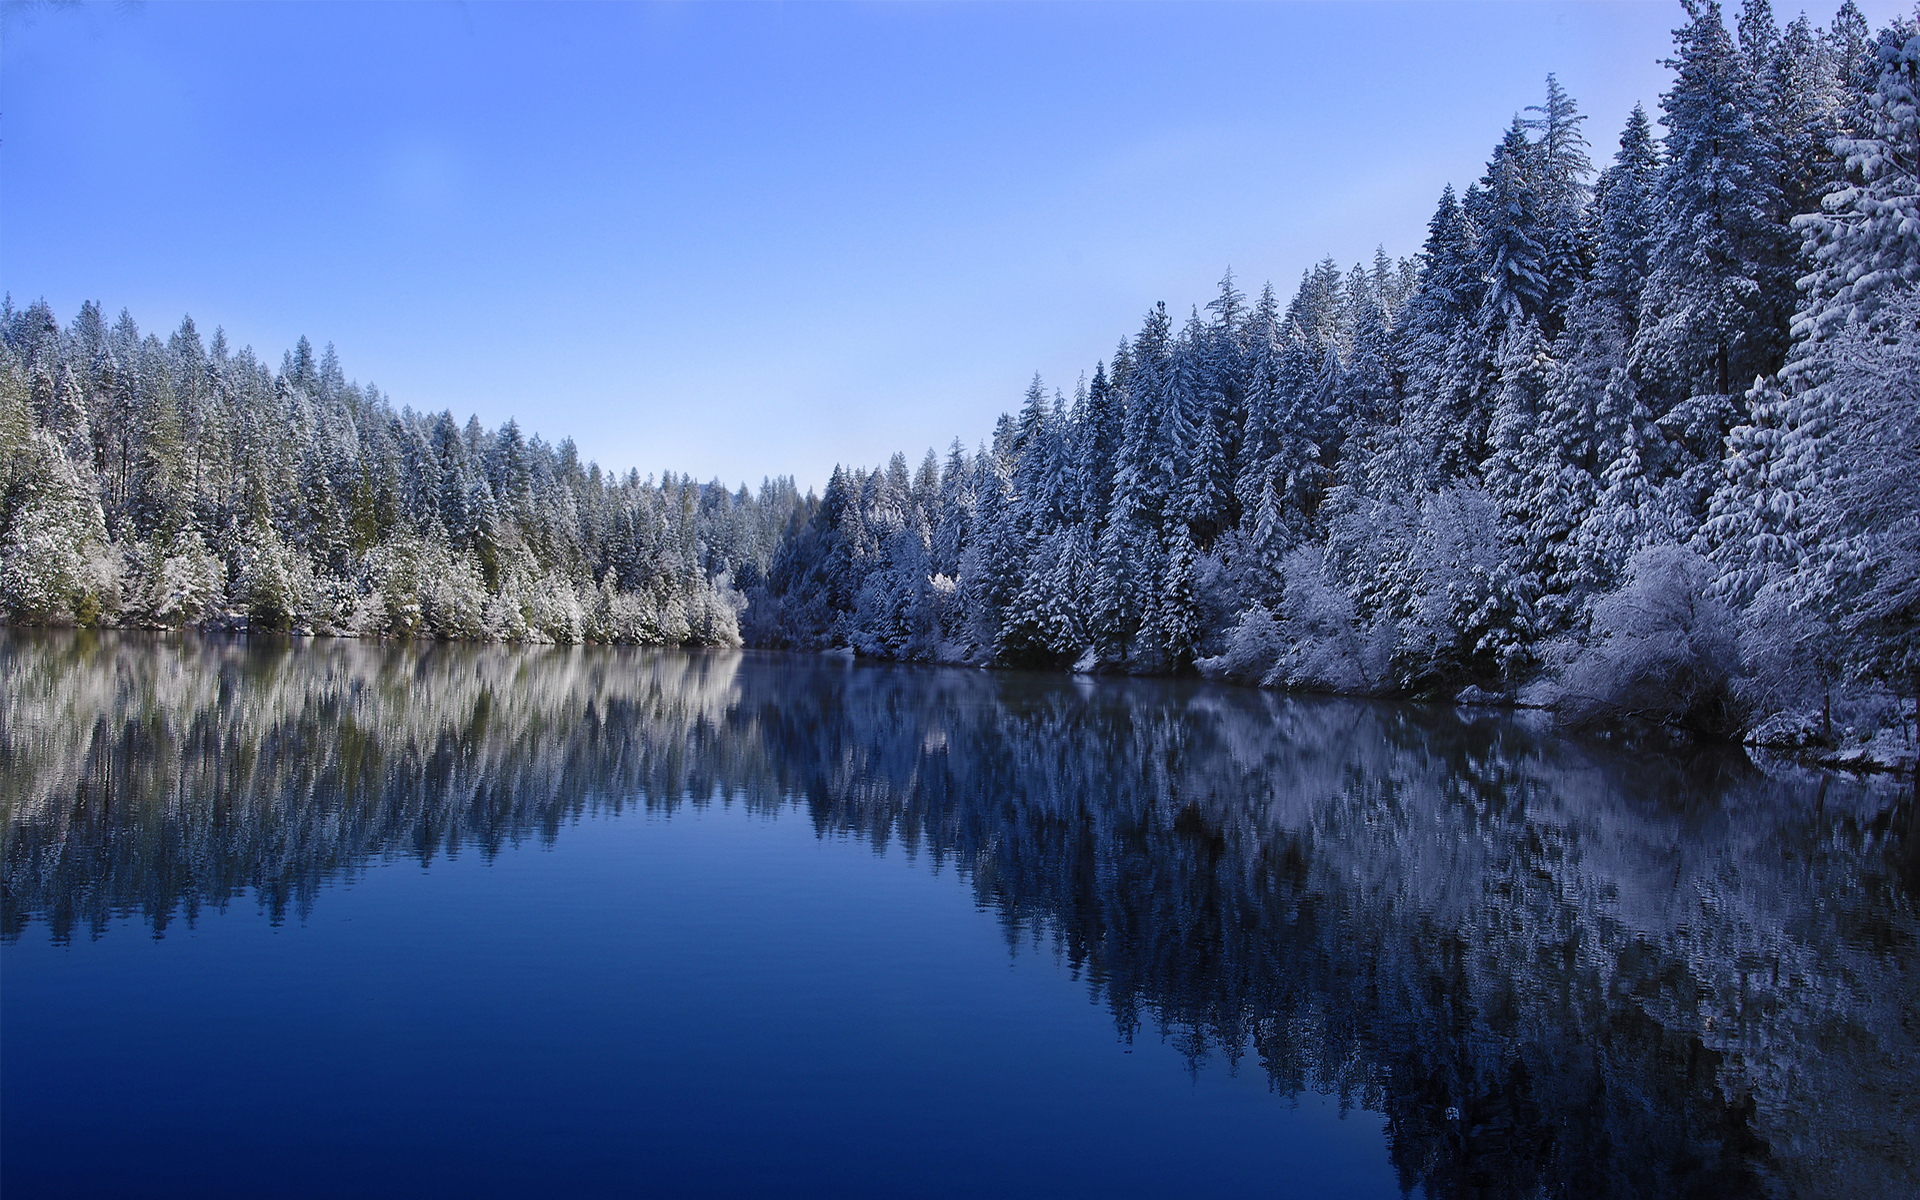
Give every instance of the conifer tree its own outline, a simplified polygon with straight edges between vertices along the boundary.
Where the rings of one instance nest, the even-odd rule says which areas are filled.
[[[1806,525],[1820,518],[1810,507],[1831,481],[1837,442],[1848,434],[1847,396],[1831,382],[1842,364],[1830,343],[1856,325],[1877,329],[1881,304],[1920,283],[1920,184],[1916,184],[1915,164],[1920,162],[1920,120],[1914,116],[1920,44],[1908,25],[1895,24],[1877,44],[1872,92],[1859,103],[1866,122],[1860,136],[1833,139],[1838,170],[1844,171],[1823,200],[1823,211],[1795,218],[1813,269],[1801,282],[1805,297],[1792,325],[1797,344],[1780,377],[1759,379],[1749,397],[1749,419],[1730,432],[1724,481],[1714,496],[1708,531],[1724,574],[1718,589],[1737,603],[1749,601],[1771,579],[1794,576],[1813,567]],[[1820,585],[1813,574],[1788,585],[1795,596]]]
[[[1656,193],[1662,217],[1654,236],[1651,274],[1643,294],[1639,334],[1634,352],[1660,393],[1657,414],[1693,396],[1729,397],[1745,390],[1755,377],[1777,371],[1785,348],[1791,290],[1790,241],[1780,211],[1778,156],[1755,115],[1758,83],[1727,33],[1716,0],[1687,0],[1688,23],[1676,32],[1675,85],[1662,99],[1667,122],[1666,161]]]
[[[1422,473],[1434,481],[1464,474],[1475,460],[1477,451],[1471,427],[1472,381],[1463,377],[1456,351],[1475,314],[1481,310],[1485,288],[1475,264],[1475,251],[1470,227],[1450,185],[1446,187],[1429,225],[1419,287],[1409,302],[1405,324],[1405,345],[1412,364],[1410,386],[1412,407],[1406,418],[1408,440],[1425,448]]]

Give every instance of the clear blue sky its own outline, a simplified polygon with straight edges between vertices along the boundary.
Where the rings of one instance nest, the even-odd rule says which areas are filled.
[[[65,322],[89,298],[164,334],[186,313],[275,362],[300,334],[336,345],[349,375],[415,408],[519,422],[608,466],[753,481],[781,472],[818,487],[837,461],[867,463],[984,436],[1036,370],[1066,391],[1161,299],[1183,317],[1230,265],[1249,292],[1269,278],[1286,295],[1312,261],[1415,253],[1442,185],[1474,180],[1513,113],[1540,100],[1550,70],[1582,106],[1596,161],[1604,163],[1635,100],[1656,114],[1678,3],[1270,6],[254,4],[9,9],[0,53],[0,281],[18,303],[45,296]],[[1867,0],[1876,28],[1906,5]]]

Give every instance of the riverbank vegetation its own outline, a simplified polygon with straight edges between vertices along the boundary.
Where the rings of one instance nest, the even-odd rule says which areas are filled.
[[[1499,138],[1481,179],[1442,193],[1417,257],[1311,268],[1285,303],[1270,285],[1249,297],[1231,275],[1182,321],[1163,304],[1068,396],[1038,380],[980,447],[836,472],[818,499],[772,479],[756,493],[674,476],[616,476],[521,431],[399,409],[303,341],[274,369],[185,323],[164,342],[90,304],[64,329],[43,303],[5,311],[0,404],[0,600],[14,622],[184,624],[470,638],[748,644],[922,660],[1212,676],[1285,688],[1546,703],[1594,726],[1660,725],[1709,739],[1744,735],[1874,760],[1913,754],[1903,703],[1920,692],[1920,37],[1905,19],[1875,33],[1850,3],[1823,30],[1748,0],[1730,31],[1718,5],[1688,0],[1660,122],[1635,109],[1605,170],[1595,170],[1578,104],[1554,82]]]

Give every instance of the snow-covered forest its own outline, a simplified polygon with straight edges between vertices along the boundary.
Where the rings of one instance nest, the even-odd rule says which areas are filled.
[[[1502,134],[1479,181],[1443,191],[1416,259],[1314,267],[1284,303],[1270,286],[1249,298],[1228,273],[1214,298],[1182,319],[1160,304],[1069,399],[1038,381],[980,450],[837,473],[804,531],[783,545],[744,617],[749,642],[800,647],[849,646],[864,655],[1145,671],[1185,670],[1279,686],[1380,694],[1526,691],[1598,724],[1638,715],[1720,736],[1774,714],[1818,712],[1827,737],[1835,686],[1868,684],[1912,695],[1920,654],[1920,206],[1915,27],[1904,20],[1874,34],[1850,4],[1827,29],[1777,24],[1764,0],[1749,0],[1730,32],[1717,5],[1689,2],[1662,104],[1665,137],[1636,109],[1605,169],[1595,172],[1577,103],[1555,83]]]
[[[110,325],[92,303],[64,330],[43,303],[16,310],[4,311],[6,354],[0,371],[0,591],[9,619],[28,622],[165,626],[212,624],[256,629],[573,642],[739,644],[737,580],[756,579],[801,501],[790,478],[766,481],[757,495],[672,475],[615,477],[581,460],[571,440],[552,446],[508,422],[498,429],[393,407],[377,389],[349,384],[330,345],[318,358],[304,337],[275,372],[217,332],[208,344],[187,318],[170,337],[143,336],[128,313]]]
[[[1397,695],[1518,694],[1598,725],[1645,719],[1716,737],[1766,726],[1773,740],[1833,742],[1847,724],[1903,726],[1889,706],[1920,691],[1920,40],[1905,19],[1875,33],[1850,2],[1824,30],[1747,0],[1730,30],[1718,5],[1687,0],[1659,123],[1637,109],[1599,171],[1577,103],[1555,83],[1500,136],[1481,179],[1442,193],[1418,256],[1307,270],[1293,296],[1243,292],[1231,274],[1183,320],[1162,304],[1067,396],[1038,380],[979,448],[837,472],[817,501],[781,478],[752,493],[677,477],[609,476],[562,444],[400,409],[303,342],[274,369],[185,323],[165,342],[89,305],[65,328],[43,304],[6,308],[0,378],[0,601],[15,622],[217,624],[383,634],[847,648],[872,657],[1206,675],[1291,688]]]

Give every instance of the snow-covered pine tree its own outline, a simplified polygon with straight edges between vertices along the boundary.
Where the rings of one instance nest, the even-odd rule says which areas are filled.
[[[957,436],[952,442],[941,474],[940,489],[941,500],[939,521],[935,529],[931,559],[933,572],[952,579],[958,577],[961,558],[969,542],[976,506],[972,482],[974,475],[973,466],[960,440]]]
[[[1500,509],[1503,528],[1511,542],[1515,568],[1529,575],[1532,588],[1537,592],[1554,566],[1557,549],[1564,545],[1578,516],[1564,506],[1560,431],[1555,427],[1548,393],[1558,366],[1550,355],[1547,340],[1537,321],[1530,318],[1506,334],[1501,349],[1501,384],[1489,433],[1490,453],[1484,470],[1488,491]]]
[[[1272,285],[1267,283],[1244,326],[1244,364],[1246,416],[1234,468],[1234,491],[1243,514],[1256,513],[1269,486],[1273,457],[1278,451],[1282,432],[1280,428],[1280,310]]]
[[[1152,643],[1168,667],[1177,670],[1190,667],[1202,632],[1196,607],[1196,563],[1199,551],[1185,524],[1175,521],[1171,526],[1160,586],[1157,591],[1152,628]]]
[[[1791,242],[1780,210],[1778,150],[1755,117],[1760,88],[1726,30],[1717,1],[1687,0],[1688,23],[1676,32],[1675,85],[1661,98],[1669,131],[1656,196],[1660,213],[1634,352],[1642,377],[1656,389],[1653,408],[1657,417],[1692,397],[1720,397],[1719,406],[1733,412],[1725,399],[1744,391],[1755,377],[1778,370],[1785,348],[1791,292]]]
[[[109,549],[104,513],[91,485],[91,470],[72,463],[53,434],[34,420],[26,371],[11,350],[0,350],[0,603],[14,619],[88,625],[110,616],[118,606],[117,565]]]
[[[1806,239],[1814,267],[1802,284],[1808,298],[1794,319],[1794,336],[1816,342],[1841,326],[1872,319],[1882,295],[1900,286],[1920,283],[1920,34],[1911,22],[1897,21],[1878,38],[1873,48],[1872,90],[1860,98],[1859,135],[1838,137],[1832,146],[1846,173],[1822,197],[1820,211],[1796,217],[1793,225]]]
[[[1476,232],[1479,269],[1486,283],[1476,330],[1495,349],[1508,331],[1531,319],[1537,321],[1545,308],[1548,290],[1547,229],[1543,220],[1543,202],[1535,186],[1535,176],[1542,172],[1538,149],[1528,141],[1524,124],[1517,116],[1500,145],[1496,147],[1467,216]],[[1484,387],[1488,381],[1475,381],[1476,387]]]
[[[1801,282],[1805,297],[1793,321],[1794,349],[1779,378],[1758,380],[1750,396],[1750,419],[1730,432],[1723,482],[1713,501],[1709,532],[1723,574],[1719,588],[1736,603],[1746,603],[1771,579],[1794,575],[1810,568],[1809,503],[1829,482],[1837,440],[1849,436],[1848,396],[1831,381],[1840,364],[1829,343],[1856,324],[1875,329],[1881,304],[1920,283],[1920,187],[1914,170],[1920,161],[1920,121],[1915,114],[1920,41],[1909,24],[1896,23],[1875,43],[1871,91],[1854,101],[1860,135],[1832,139],[1839,177],[1829,186],[1820,211],[1794,218],[1813,268]],[[1821,585],[1811,574],[1788,586],[1796,596]]]
[[[1075,422],[1076,433],[1073,445],[1075,456],[1075,477],[1082,490],[1080,510],[1095,540],[1104,529],[1112,502],[1115,464],[1120,447],[1123,425],[1119,396],[1108,379],[1105,363],[1096,363],[1094,376]]]
[[[1547,96],[1544,105],[1528,106],[1526,112],[1537,115],[1523,118],[1520,125],[1534,135],[1535,181],[1545,255],[1546,298],[1542,318],[1551,336],[1561,327],[1565,309],[1588,270],[1587,232],[1585,218],[1593,171],[1581,125],[1586,119],[1551,72],[1547,77]]]
[[[1845,396],[1846,435],[1835,440],[1830,465],[1814,495],[1812,527],[1824,550],[1818,601],[1850,635],[1849,658],[1863,674],[1890,682],[1920,704],[1920,287],[1889,288],[1876,310],[1876,324],[1857,323],[1832,336],[1832,386]]]
[[[1418,288],[1408,303],[1402,338],[1409,369],[1408,410],[1404,418],[1406,441],[1421,447],[1421,454],[1403,465],[1421,470],[1422,483],[1465,474],[1475,459],[1470,420],[1472,401],[1469,384],[1456,369],[1454,348],[1481,307],[1486,287],[1476,265],[1472,232],[1451,185],[1447,186],[1429,223]]]

